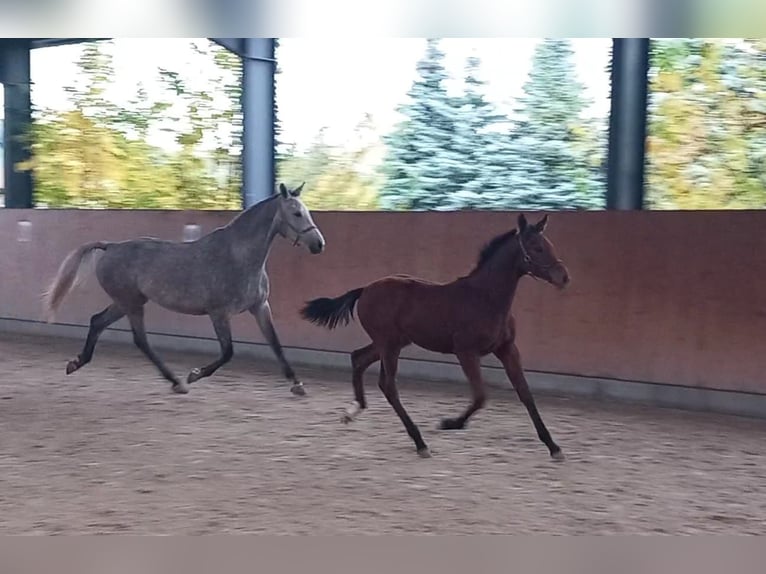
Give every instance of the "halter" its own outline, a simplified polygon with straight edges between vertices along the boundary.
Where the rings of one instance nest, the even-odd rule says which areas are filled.
[[[285,221],[285,223],[296,235],[295,240],[292,246],[297,246],[300,239],[302,235],[313,230],[319,229],[313,224],[302,230],[300,230],[290,224],[289,222]]]
[[[532,273],[532,269],[529,267],[534,267],[538,270],[547,272],[548,271],[557,265],[562,265],[563,263],[561,259],[556,258],[553,263],[547,264],[542,264],[532,259],[532,258],[527,251],[522,240],[522,233],[520,230],[517,236],[524,263],[527,265],[528,269],[525,274],[530,276],[536,280],[541,279]]]

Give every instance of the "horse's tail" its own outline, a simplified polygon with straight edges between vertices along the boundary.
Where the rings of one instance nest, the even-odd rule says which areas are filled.
[[[325,297],[314,299],[307,302],[301,311],[302,317],[312,323],[325,327],[329,329],[333,329],[342,321],[344,325],[347,325],[353,316],[355,304],[362,294],[364,288],[356,288],[334,299]]]
[[[105,250],[110,243],[104,242],[94,242],[85,244],[70,252],[61,264],[54,279],[43,295],[44,314],[46,321],[50,323],[54,320],[55,312],[64,298],[80,279],[79,271],[84,261],[91,256],[94,250]]]

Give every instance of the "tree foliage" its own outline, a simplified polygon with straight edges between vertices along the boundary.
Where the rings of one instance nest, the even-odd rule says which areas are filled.
[[[322,130],[306,151],[301,153],[291,149],[281,155],[277,165],[279,180],[294,183],[306,182],[307,193],[304,197],[304,201],[309,209],[320,210],[353,210],[364,211],[377,209],[379,184],[375,173],[365,173],[359,168],[365,164],[372,149],[366,142],[366,135],[372,128],[372,118],[366,117],[358,125],[356,130],[357,145],[348,149],[340,149],[327,143]]]
[[[376,174],[365,168],[375,151],[370,141],[376,139],[374,119],[368,114],[357,124],[352,141],[344,147],[331,145],[325,137],[326,127],[320,130],[306,149],[299,149],[294,145],[283,142],[279,108],[277,104],[280,98],[278,78],[284,72],[278,63],[275,72],[275,105],[276,173],[277,179],[291,185],[297,185],[302,182],[306,182],[306,192],[303,199],[309,209],[318,210],[348,210],[363,211],[379,209],[378,194],[380,183]],[[279,41],[275,41],[276,58],[279,63]]]
[[[648,202],[651,207],[662,209],[698,209],[763,208],[766,204],[766,43],[762,40],[745,40],[739,43],[732,43],[717,39],[653,39],[651,58],[651,99],[649,112],[648,165],[647,174]]]
[[[409,100],[399,109],[404,118],[387,140],[388,151],[382,170],[387,177],[380,192],[383,207],[394,209],[558,209],[599,207],[605,202],[602,168],[604,138],[593,122],[584,117],[586,106],[583,87],[575,77],[570,43],[566,40],[549,39],[540,42],[535,51],[530,74],[516,112],[511,119],[498,114],[484,96],[484,83],[480,78],[480,59],[471,56],[466,63],[464,94],[458,97],[448,95],[443,84],[446,76],[442,63],[443,56],[436,40],[429,40],[426,53],[418,65],[418,76],[409,94]]]
[[[241,115],[239,100],[241,65],[238,58],[221,47],[206,40],[189,44],[193,53],[214,63],[217,71],[215,87],[192,88],[191,70],[168,70],[156,68],[159,82],[165,89],[164,95],[152,100],[141,82],[125,104],[120,105],[108,96],[114,76],[110,42],[96,42],[84,44],[77,66],[79,72],[73,84],[65,87],[70,105],[68,110],[35,109],[31,137],[32,159],[21,167],[33,170],[37,203],[48,207],[230,209],[239,209],[241,177],[239,150],[241,135]],[[169,131],[177,148],[173,152],[148,142],[152,131]],[[214,102],[210,92],[221,90],[223,104]],[[228,137],[218,128],[224,122],[231,127]]]
[[[381,171],[385,179],[380,194],[382,207],[389,209],[437,209],[447,203],[466,181],[464,170],[464,158],[460,151],[468,146],[463,138],[468,137],[468,130],[461,130],[461,101],[448,95],[444,82],[448,77],[443,63],[444,56],[436,39],[428,39],[426,53],[417,65],[418,76],[408,94],[408,101],[397,109],[404,118],[391,135],[384,138],[387,155]]]
[[[546,38],[537,44],[523,90],[513,110],[505,115],[488,98],[480,59],[472,55],[465,62],[460,91],[448,90],[445,56],[438,39],[429,39],[417,66],[416,77],[398,110],[401,119],[392,132],[381,136],[370,114],[360,119],[352,139],[342,146],[331,144],[323,130],[303,149],[282,142],[280,110],[276,108],[277,177],[291,184],[307,181],[306,201],[312,209],[346,210],[557,209],[595,209],[605,205],[606,118],[590,118],[587,94],[576,73],[570,41]],[[33,170],[37,204],[58,207],[200,209],[238,209],[241,204],[241,61],[219,45],[204,40],[190,42],[190,56],[212,64],[212,84],[201,85],[194,68],[153,69],[160,91],[147,89],[150,82],[139,82],[128,96],[115,99],[111,41],[84,44],[77,63],[79,73],[66,90],[69,105],[65,110],[35,109],[31,141],[33,156],[22,168]],[[766,40],[746,39],[736,42],[714,39],[660,39],[652,41],[646,182],[648,206],[656,209],[761,208],[766,205]],[[152,143],[160,131],[168,132],[172,147]]]
[[[512,143],[513,174],[508,187],[508,206],[517,205],[526,209],[600,208],[605,202],[605,190],[602,169],[604,139],[594,123],[583,116],[588,103],[585,97],[584,87],[575,76],[571,43],[564,39],[546,39],[537,46],[533,57],[531,70],[516,112],[516,118],[509,136]]]

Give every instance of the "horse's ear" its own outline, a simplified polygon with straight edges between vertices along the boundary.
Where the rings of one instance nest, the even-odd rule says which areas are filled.
[[[535,231],[539,233],[543,233],[547,225],[548,219],[548,214],[546,214],[543,218],[534,225]]]
[[[524,232],[526,229],[528,225],[526,218],[522,212],[518,217],[518,228],[520,232]]]
[[[292,197],[298,197],[300,194],[306,182],[302,182],[298,187],[291,192]]]
[[[289,192],[287,188],[284,183],[280,183],[279,186],[279,191],[283,198],[287,198],[289,194]]]

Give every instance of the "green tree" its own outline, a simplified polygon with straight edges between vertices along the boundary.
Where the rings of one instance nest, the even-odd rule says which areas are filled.
[[[31,133],[33,157],[25,166],[35,170],[36,194],[40,202],[85,207],[99,207],[105,202],[119,201],[120,191],[117,182],[122,175],[121,157],[124,150],[121,139],[114,129],[115,108],[105,96],[114,73],[110,54],[104,49],[109,43],[93,43],[85,45],[76,63],[80,73],[73,84],[64,87],[73,109],[56,113],[41,109],[42,117]]]
[[[296,182],[306,182],[306,193],[304,200],[308,208],[316,210],[374,210],[378,208],[378,183],[375,173],[365,173],[364,168],[370,163],[368,159],[372,149],[369,143],[373,120],[367,115],[356,127],[357,144],[347,149],[340,149],[329,144],[325,138],[325,129],[320,130],[312,143],[305,152],[298,152],[293,146],[280,155],[277,165],[278,178],[283,181]]]
[[[588,105],[583,86],[575,76],[571,43],[565,39],[545,39],[536,46],[529,77],[524,86],[524,95],[520,99],[511,136],[511,149],[514,160],[509,167],[509,193],[507,207],[529,209],[556,209],[601,207],[605,202],[605,194],[597,143],[600,139],[595,133],[595,125],[582,117]]]
[[[647,204],[654,209],[703,209],[760,208],[766,205],[766,70],[766,44],[761,40],[749,40],[733,43],[718,39],[659,39],[652,42],[651,55],[647,187]]]
[[[444,204],[460,189],[464,177],[461,173],[464,159],[454,141],[460,110],[461,102],[447,93],[444,83],[447,76],[443,63],[444,56],[437,39],[428,39],[426,53],[417,65],[418,76],[408,94],[409,101],[397,109],[405,118],[384,140],[387,147],[387,153],[381,169],[385,179],[380,195],[382,207],[386,209],[435,209]]]
[[[507,172],[509,159],[507,151],[507,141],[497,129],[508,121],[485,96],[486,83],[480,76],[481,61],[478,57],[472,56],[466,59],[464,82],[464,94],[456,101],[460,104],[459,113],[456,118],[452,140],[455,152],[462,159],[454,181],[457,185],[455,190],[437,207],[441,210],[468,209],[484,209],[502,206],[507,198]]]
[[[84,44],[77,64],[79,71],[73,85],[65,87],[72,109],[65,111],[35,109],[32,141],[33,157],[25,167],[34,171],[38,204],[56,207],[198,208],[236,208],[240,207],[239,133],[241,126],[238,77],[241,68],[238,58],[206,40],[189,44],[193,54],[216,65],[215,89],[189,89],[190,78],[175,70],[159,70],[167,93],[156,101],[150,99],[141,82],[126,103],[118,105],[111,96],[114,73],[111,56],[112,41]],[[180,151],[158,149],[149,143],[149,136],[163,127],[173,132]],[[210,94],[224,96],[215,100]],[[230,126],[227,135],[222,126]],[[182,113],[175,114],[180,104]]]

